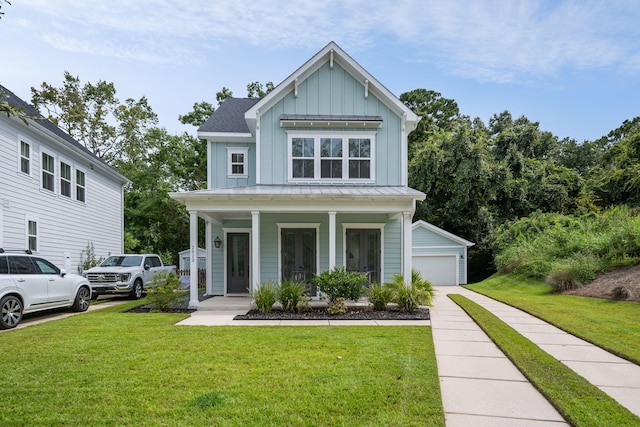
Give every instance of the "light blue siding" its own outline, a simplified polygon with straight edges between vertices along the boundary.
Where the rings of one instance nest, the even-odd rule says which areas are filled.
[[[211,156],[210,160],[211,172],[211,188],[227,188],[251,185],[255,185],[256,181],[256,163],[256,152],[254,143],[240,143],[218,142],[213,142],[211,146]],[[228,177],[228,148],[248,148],[248,156],[246,170],[248,176],[244,178]]]
[[[356,115],[380,115],[383,120],[381,128],[375,130],[375,165],[376,169],[375,180],[376,185],[401,185],[400,118],[371,93],[365,99],[363,84],[354,78],[337,64],[331,69],[327,63],[299,84],[297,98],[292,91],[267,111],[260,116],[261,183],[266,184],[287,184],[288,170],[287,136],[286,129],[280,127],[280,115],[285,114]],[[356,132],[360,129],[321,128],[325,131],[337,131]],[[317,128],[308,130],[317,131]]]

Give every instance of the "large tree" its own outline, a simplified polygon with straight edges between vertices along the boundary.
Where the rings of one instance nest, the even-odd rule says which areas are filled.
[[[102,80],[96,84],[88,83],[82,84],[79,78],[65,71],[62,86],[56,87],[44,82],[39,89],[32,87],[32,104],[51,121],[83,144],[98,157],[108,162],[126,159],[136,159],[150,149],[149,142],[145,137],[145,131],[157,124],[157,117],[144,97],[137,100],[128,97],[123,103],[117,98],[114,84]]]

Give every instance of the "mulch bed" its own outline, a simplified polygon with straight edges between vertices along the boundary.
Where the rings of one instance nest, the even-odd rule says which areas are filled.
[[[247,314],[234,316],[234,320],[430,320],[430,315],[428,308],[421,308],[414,312],[407,313],[394,309],[390,309],[383,311],[375,311],[368,307],[349,307],[345,313],[341,314],[332,314],[328,313],[326,308],[312,308],[306,311],[298,313],[287,312],[277,309],[275,309],[268,313],[262,313],[255,309],[250,310]]]

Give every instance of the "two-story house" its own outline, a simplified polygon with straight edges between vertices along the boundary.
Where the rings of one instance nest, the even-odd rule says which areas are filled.
[[[208,142],[208,184],[206,190],[172,193],[173,198],[185,204],[191,219],[191,270],[196,270],[197,226],[198,216],[206,221],[207,263],[207,292],[212,295],[242,295],[266,281],[289,279],[307,280],[314,274],[339,266],[367,274],[371,282],[386,282],[395,274],[403,274],[409,281],[412,264],[412,218],[416,202],[425,198],[424,194],[408,187],[407,135],[416,127],[419,118],[396,97],[332,41],[262,99],[227,99],[198,130],[198,136]],[[197,284],[191,281],[190,306],[197,306]]]
[[[86,257],[86,251],[89,241],[93,244],[96,256],[105,256],[112,252],[122,252],[124,227],[123,208],[124,186],[128,180],[51,122],[45,119],[32,107],[11,92],[0,86],[0,96],[9,103],[22,109],[29,118],[24,122],[16,116],[0,115],[0,241],[0,248],[18,250],[28,249],[49,259],[60,267],[75,273]]]

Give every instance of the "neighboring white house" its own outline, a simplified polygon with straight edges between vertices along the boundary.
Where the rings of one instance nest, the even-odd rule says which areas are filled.
[[[23,109],[26,114],[37,119],[27,119],[27,124],[15,116],[0,115],[0,248],[15,250],[29,249],[71,272],[76,272],[86,255],[84,251],[90,241],[94,246],[94,251],[97,257],[123,252],[124,219],[123,214],[123,187],[128,180],[51,122],[41,117],[36,110],[12,93],[0,86],[0,95],[11,104]]]
[[[367,274],[370,282],[385,282],[400,273],[410,282],[412,257],[412,219],[416,202],[425,199],[425,194],[408,187],[408,155],[407,136],[417,125],[419,117],[332,41],[261,99],[228,98],[198,130],[198,136],[208,143],[208,184],[205,190],[171,193],[172,197],[185,205],[190,214],[190,247],[195,255],[198,239],[198,216],[206,221],[207,293],[211,295],[244,295],[264,282],[288,279],[307,281],[314,275],[338,266]],[[190,305],[198,306],[196,279],[192,275]],[[193,270],[198,262],[194,255],[190,260]]]
[[[434,285],[452,285],[467,284],[467,249],[475,244],[424,221],[420,220],[414,223],[412,227],[413,231],[412,238],[413,268],[419,271],[424,279],[428,280]]]

